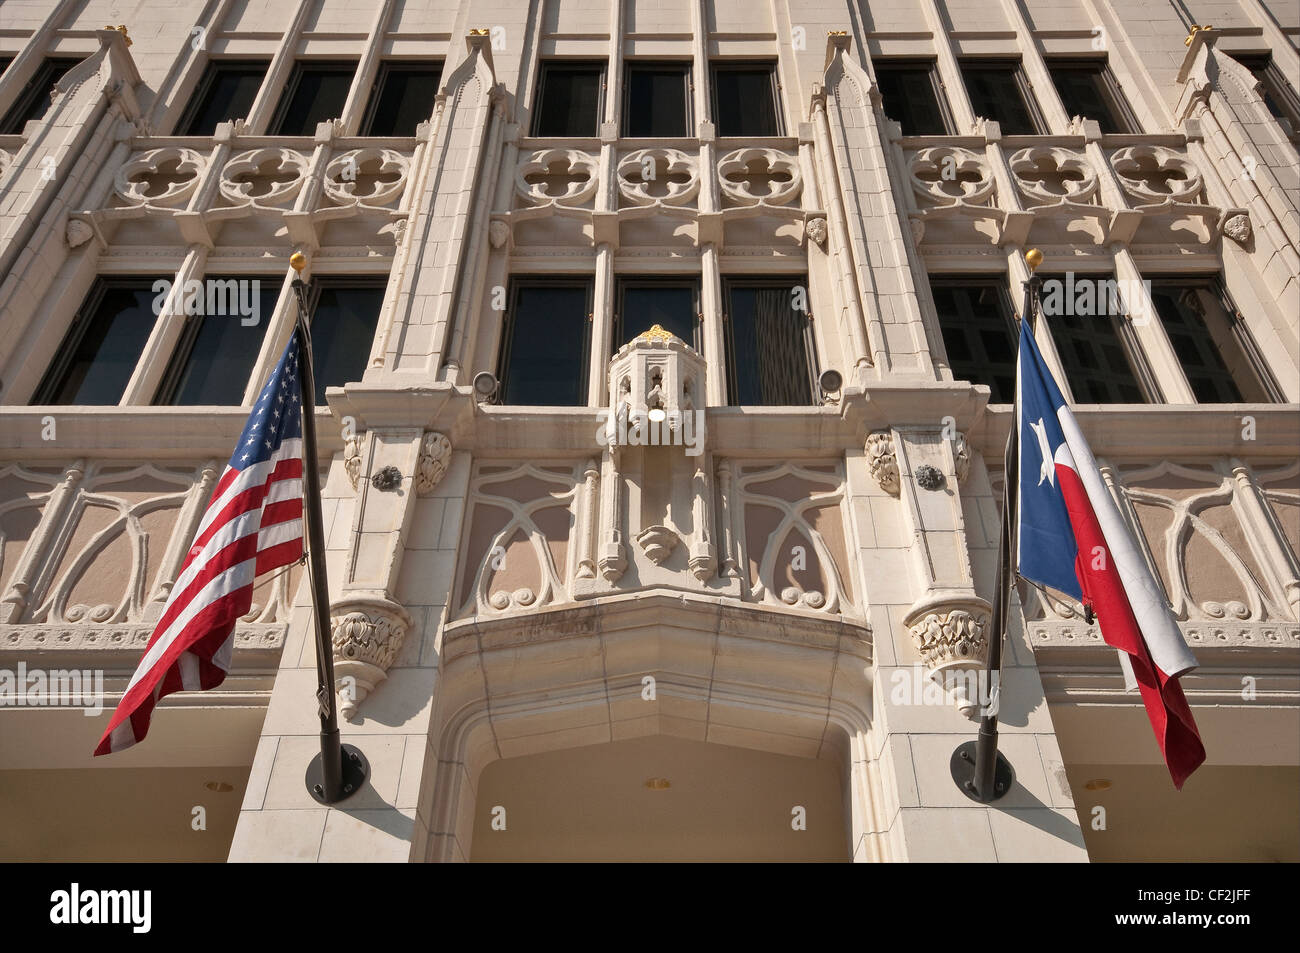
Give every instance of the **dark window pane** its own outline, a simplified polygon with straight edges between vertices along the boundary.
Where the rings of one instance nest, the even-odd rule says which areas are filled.
[[[1050,69],[1053,80],[1067,114],[1096,120],[1104,134],[1127,133],[1134,131],[1120,103],[1116,101],[1120,94],[1103,63],[1072,65],[1052,64]]]
[[[529,282],[516,285],[511,311],[507,315],[501,366],[501,399],[503,403],[552,406],[574,406],[586,403],[589,345],[590,281],[570,282]]]
[[[2,76],[5,71],[13,61],[13,57],[0,57],[0,76]]]
[[[934,82],[933,63],[890,63],[886,61],[875,61],[875,70],[885,114],[900,123],[903,136],[946,135],[950,133]]]
[[[344,282],[322,281],[312,314],[311,331],[316,406],[325,406],[325,388],[361,380],[372,347],[385,290],[383,282]]]
[[[1273,399],[1264,383],[1266,372],[1258,363],[1252,339],[1237,315],[1226,308],[1217,282],[1202,280],[1163,280],[1153,282],[1152,297],[1157,312],[1198,402],[1204,403],[1267,402]]]
[[[245,61],[233,62],[223,61],[210,63],[177,130],[177,135],[212,135],[219,123],[247,117],[264,78],[268,65],[267,61]]]
[[[698,294],[694,285],[646,283],[627,283],[622,285],[618,319],[611,353],[638,335],[657,324],[698,350],[700,346],[697,331]]]
[[[161,297],[155,292],[151,281],[102,281],[91,293],[60,347],[59,352],[37,391],[33,404],[113,405],[120,401],[154,326]]]
[[[186,317],[187,327],[154,404],[186,405],[240,405],[277,301],[280,285],[277,279],[243,279],[231,277],[208,277],[204,283],[203,313]]]
[[[999,122],[1003,135],[1037,135],[1039,130],[1019,84],[1019,66],[1015,64],[991,64],[966,62],[962,66],[962,75],[975,115]]]
[[[783,135],[777,105],[777,86],[774,66],[769,65],[746,66],[713,66],[714,117],[718,135],[724,137],[770,137]]]
[[[603,110],[601,101],[603,66],[595,63],[577,64],[545,63],[542,68],[533,134],[539,137],[596,137]]]
[[[1121,338],[1120,328],[1126,310],[1113,277],[1104,275],[1044,276],[1041,322],[1048,325],[1076,403],[1142,403],[1148,401],[1139,382],[1133,359]]]
[[[811,348],[811,333],[808,315],[794,309],[796,287],[807,287],[793,284],[729,284],[727,329],[729,402],[734,405],[783,406],[807,405],[812,402],[814,370]]]
[[[13,105],[0,122],[0,135],[12,135],[21,134],[27,122],[41,119],[50,107],[53,87],[80,60],[68,58],[51,58],[45,60],[37,69],[33,77],[20,92]]]
[[[631,137],[688,137],[689,66],[658,64],[653,66],[630,64],[627,71],[626,105],[624,111],[624,135]]]
[[[367,119],[362,128],[362,136],[414,136],[418,125],[431,117],[441,73],[440,69],[405,64],[385,63],[381,69],[376,90]]]
[[[992,403],[1011,403],[1014,398],[1015,361],[1012,312],[1001,280],[992,280],[933,278],[930,285],[953,378],[990,386]]]
[[[279,104],[268,134],[290,136],[313,135],[318,123],[341,117],[355,72],[355,61],[336,62],[298,62]]]

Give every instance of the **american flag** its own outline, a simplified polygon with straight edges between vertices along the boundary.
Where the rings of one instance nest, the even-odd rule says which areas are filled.
[[[246,424],[238,444],[216,486],[188,554],[144,654],[94,754],[100,755],[123,750],[144,739],[157,700],[179,690],[209,690],[221,684],[230,666],[236,622],[250,611],[255,577],[298,561],[303,555],[302,505],[302,411],[298,379],[299,335],[295,329]]]

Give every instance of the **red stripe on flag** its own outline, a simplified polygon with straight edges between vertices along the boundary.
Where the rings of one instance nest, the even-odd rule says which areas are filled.
[[[1095,610],[1105,642],[1128,655],[1157,741],[1175,786],[1180,789],[1187,778],[1205,759],[1205,752],[1193,716],[1178,679],[1167,675],[1156,666],[1141,632],[1096,516],[1078,474],[1068,466],[1058,464],[1055,468],[1077,543],[1076,571],[1086,600]]]

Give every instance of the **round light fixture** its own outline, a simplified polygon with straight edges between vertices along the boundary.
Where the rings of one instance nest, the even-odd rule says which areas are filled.
[[[837,371],[833,369],[826,369],[820,374],[819,383],[823,392],[828,394],[840,392],[843,382],[842,375]]]
[[[647,778],[644,784],[647,789],[654,790],[666,790],[671,787],[671,783],[669,779],[660,777]]]
[[[650,420],[657,423],[662,422],[666,419],[666,412],[661,408],[654,408],[649,410],[648,416]]]
[[[484,370],[473,377],[473,388],[481,402],[489,400],[495,395],[498,388],[498,382],[494,375]]]
[[[1112,786],[1112,781],[1108,779],[1100,778],[1087,781],[1084,786],[1086,790],[1093,791],[1104,791],[1109,790]]]

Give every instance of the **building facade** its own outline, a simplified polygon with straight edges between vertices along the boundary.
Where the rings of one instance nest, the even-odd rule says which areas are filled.
[[[1300,159],[1300,4],[1289,0],[8,0],[0,6],[0,434],[0,854],[9,859],[1014,861],[1300,859]],[[1201,664],[1184,682],[1209,756],[1181,793],[1173,790],[1139,700],[1081,606],[1021,583],[1002,661],[1001,744],[1016,782],[991,806],[968,800],[951,778],[953,750],[974,737],[989,646],[1005,443],[1012,418],[1015,331],[1031,247],[1044,253],[1038,339]],[[370,783],[335,809],[310,798],[303,776],[318,747],[313,608],[300,566],[260,581],[222,686],[164,700],[145,743],[105,759],[90,755],[161,613],[213,486],[295,320],[289,255],[308,256],[332,632],[345,739],[369,759]]]

